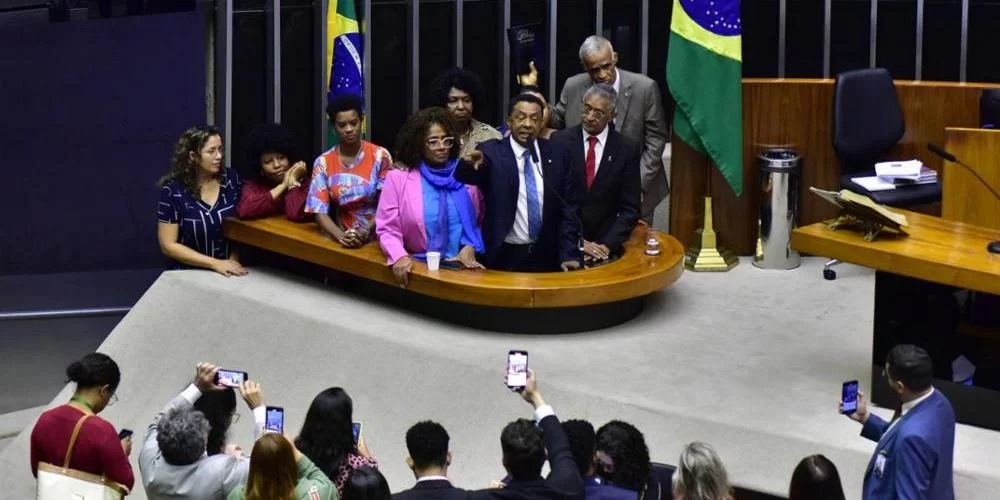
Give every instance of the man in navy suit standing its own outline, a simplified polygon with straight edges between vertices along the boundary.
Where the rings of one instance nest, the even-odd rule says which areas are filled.
[[[931,385],[933,373],[932,360],[923,349],[910,344],[896,345],[888,354],[885,366],[885,373],[891,389],[900,396],[900,405],[889,423],[868,411],[864,396],[859,394],[857,411],[849,416],[863,425],[861,435],[878,443],[864,478],[863,496],[864,500],[893,500],[897,499],[954,500],[953,481],[953,458],[955,427],[955,414],[949,401]]]
[[[542,127],[543,103],[532,94],[520,94],[512,100],[507,121],[511,137],[481,143],[478,150],[464,156],[455,173],[456,179],[464,183],[478,186],[486,199],[483,233],[486,250],[481,262],[488,268],[508,271],[533,272],[567,271],[581,268],[580,249],[582,240],[577,208],[582,182],[569,167],[566,150],[537,137]]]
[[[612,129],[611,125],[615,117],[617,93],[611,85],[600,83],[591,87],[585,92],[580,125],[557,132],[552,136],[553,143],[562,143],[569,151],[572,167],[578,176],[585,179],[586,192],[581,205],[581,218],[585,260],[599,262],[621,253],[624,242],[628,240],[639,218],[641,196],[639,147],[634,141]]]

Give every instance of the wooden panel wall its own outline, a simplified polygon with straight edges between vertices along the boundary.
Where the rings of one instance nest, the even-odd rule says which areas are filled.
[[[1000,228],[1000,201],[971,173],[959,165],[949,163],[944,171],[943,183],[942,217],[951,220],[993,228]],[[1000,191],[1000,130],[949,128],[943,145],[947,151],[955,155],[957,159],[974,169],[995,190]]]
[[[711,186],[715,213],[715,225],[721,244],[741,255],[752,255],[756,242],[760,179],[756,158],[762,149],[775,145],[792,146],[803,158],[799,219],[800,226],[834,217],[835,209],[808,191],[810,186],[826,189],[839,189],[839,165],[832,147],[831,124],[834,80],[827,79],[743,79],[744,194],[738,199],[713,166]],[[906,122],[906,132],[898,145],[887,155],[887,159],[919,159],[935,169],[941,169],[942,161],[926,150],[927,142],[944,143],[946,127],[978,127],[980,94],[982,89],[1000,87],[990,84],[896,81],[897,91]],[[708,160],[692,150],[675,137],[673,141],[671,187],[671,233],[686,246],[690,244],[695,229],[701,226]]]

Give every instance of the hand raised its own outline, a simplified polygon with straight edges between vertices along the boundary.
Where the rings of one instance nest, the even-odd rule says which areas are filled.
[[[250,409],[252,410],[264,405],[264,398],[260,384],[254,381],[245,381],[239,385],[239,391],[242,397]]]
[[[533,60],[529,62],[529,72],[525,74],[518,75],[518,83],[522,86],[536,86],[538,81],[538,72]]]
[[[466,163],[471,164],[475,170],[478,170],[481,165],[483,161],[484,157],[481,151],[476,150],[468,153],[462,156],[462,161]]]
[[[210,363],[201,362],[196,365],[196,373],[192,383],[203,393],[207,392],[224,390],[225,388],[215,383],[215,378],[218,368],[217,366]]]
[[[863,392],[859,391],[856,399],[857,408],[855,412],[847,416],[851,419],[862,424],[866,423],[870,415],[865,396]],[[841,408],[841,401],[838,400],[838,412],[842,413]]]

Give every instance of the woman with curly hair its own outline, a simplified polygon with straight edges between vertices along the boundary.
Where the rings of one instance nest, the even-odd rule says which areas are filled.
[[[482,198],[478,189],[461,183],[454,178],[460,147],[455,138],[456,129],[451,115],[444,108],[434,107],[421,110],[410,117],[401,129],[397,139],[396,157],[402,163],[411,167],[408,171],[396,170],[387,175],[377,212],[376,226],[379,242],[396,279],[402,286],[406,286],[414,259],[424,261],[428,252],[440,252],[443,261],[456,262],[460,268],[484,268],[476,259],[476,253],[484,251],[480,222]]]
[[[257,125],[251,132],[248,139],[249,146],[246,161],[240,171],[243,182],[241,197],[237,207],[237,216],[241,219],[257,219],[283,213],[287,219],[295,222],[306,222],[312,219],[311,214],[305,214],[305,203],[308,192],[307,166],[305,162],[299,160],[291,133],[285,126],[275,123]]]
[[[334,98],[326,108],[327,116],[338,138],[338,144],[318,157],[314,163],[305,211],[315,215],[322,232],[347,248],[358,248],[371,239],[375,222],[375,211],[384,178],[393,165],[392,157],[386,149],[361,139],[363,116],[361,99],[357,95],[346,94]]]
[[[626,422],[618,420],[613,420],[600,427],[596,434],[596,448],[595,461],[597,465],[599,475],[604,479],[604,483],[631,490],[641,495],[645,489],[650,477],[651,467],[649,452],[642,433],[634,426]]]
[[[483,85],[481,79],[474,73],[461,68],[452,68],[438,75],[431,84],[430,89],[431,106],[445,107],[454,119],[456,128],[456,139],[459,144],[461,157],[476,150],[478,144],[493,139],[499,139],[503,137],[498,130],[484,123],[478,121],[474,118],[475,106],[482,106]]]
[[[378,462],[372,457],[362,437],[355,444],[353,430],[353,402],[349,395],[340,387],[332,387],[323,391],[316,396],[309,407],[299,435],[294,442],[295,447],[307,457],[334,482],[338,491],[338,497],[342,497],[346,485],[353,470],[365,467],[378,468]]]
[[[161,251],[174,262],[176,268],[205,268],[226,276],[242,276],[248,273],[239,262],[237,253],[222,236],[223,218],[234,216],[241,192],[241,179],[234,169],[222,166],[223,154],[221,133],[212,126],[198,126],[189,129],[180,137],[175,146],[170,169],[157,183],[161,189],[157,212],[158,222],[157,236]]]

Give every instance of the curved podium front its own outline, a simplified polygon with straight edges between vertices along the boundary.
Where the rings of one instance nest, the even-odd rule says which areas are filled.
[[[406,290],[398,286],[377,244],[371,243],[359,249],[348,249],[322,236],[315,224],[296,224],[277,216],[256,221],[226,220],[224,232],[226,237],[237,243],[310,263],[362,279],[352,281],[352,290],[405,307],[421,314],[480,329],[522,333],[566,333],[606,328],[629,320],[641,311],[644,297],[667,286],[679,278],[683,270],[683,248],[677,240],[667,234],[657,232],[662,254],[648,257],[644,252],[645,226],[639,226],[627,243],[623,257],[604,265],[579,271],[559,273],[516,273],[496,271],[449,270],[429,271],[424,263],[416,263]]]

